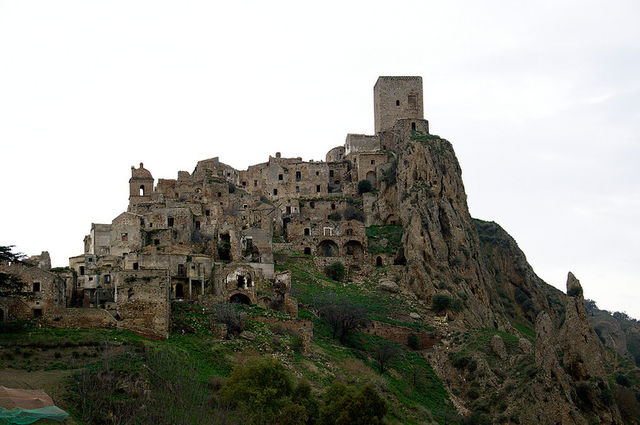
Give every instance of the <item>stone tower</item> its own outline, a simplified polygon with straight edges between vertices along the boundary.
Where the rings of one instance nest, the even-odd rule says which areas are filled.
[[[140,166],[137,170],[133,165],[131,168],[132,176],[129,181],[130,189],[130,204],[136,204],[141,201],[150,200],[154,187],[154,179],[149,171],[143,167],[143,163],[140,163]]]
[[[424,119],[423,102],[422,77],[416,76],[380,76],[374,87],[374,100],[375,132],[377,133],[388,130],[400,119]]]

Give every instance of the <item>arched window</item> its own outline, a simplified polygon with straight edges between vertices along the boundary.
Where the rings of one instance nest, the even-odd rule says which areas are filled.
[[[145,190],[144,185],[141,185],[139,189],[139,196],[145,196]]]

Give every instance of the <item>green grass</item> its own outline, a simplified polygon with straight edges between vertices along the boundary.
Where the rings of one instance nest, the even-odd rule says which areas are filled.
[[[386,226],[370,226],[366,228],[366,233],[368,240],[368,252],[374,254],[386,254],[393,255],[397,253],[398,249],[402,247],[401,240],[403,232],[403,227],[399,225],[390,225]],[[386,244],[381,242],[386,239]]]

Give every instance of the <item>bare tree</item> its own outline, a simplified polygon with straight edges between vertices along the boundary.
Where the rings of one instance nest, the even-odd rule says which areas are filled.
[[[367,324],[368,320],[365,309],[345,299],[339,299],[332,293],[330,293],[316,300],[316,304],[320,314],[331,328],[333,337],[338,339],[343,344],[347,335],[352,331]]]
[[[375,359],[378,363],[379,369],[379,373],[383,374],[389,364],[397,357],[401,354],[401,349],[397,345],[392,343],[388,341],[386,341],[379,345],[378,345],[374,351],[374,355]]]

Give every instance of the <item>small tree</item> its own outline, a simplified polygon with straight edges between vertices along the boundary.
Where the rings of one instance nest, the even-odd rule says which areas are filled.
[[[364,213],[358,209],[352,206],[348,206],[344,211],[344,216],[345,220],[357,220],[363,222],[364,222]]]
[[[339,381],[335,381],[326,391],[323,398],[323,405],[320,412],[320,417],[319,424],[324,425],[376,425],[383,424],[383,418],[387,411],[387,405],[385,401],[370,384],[367,385],[358,390],[355,387],[347,385]]]
[[[327,295],[322,297],[316,301],[320,315],[326,322],[332,330],[332,334],[333,338],[338,338],[341,343],[344,343],[347,335],[352,331],[368,323],[365,309],[352,303],[347,300],[339,300],[332,292]]]
[[[337,281],[341,281],[344,277],[346,272],[343,263],[339,262],[335,262],[325,267],[325,274],[332,279]]]
[[[372,188],[371,182],[368,180],[362,180],[358,182],[358,190],[359,194],[362,194],[370,192]]]
[[[24,288],[25,282],[18,276],[12,273],[4,272],[0,272],[0,296],[5,296],[20,293]],[[14,247],[12,244],[8,246],[0,246],[0,264],[4,264],[21,263],[21,260],[25,257],[24,254],[12,252]]]
[[[396,345],[387,341],[379,345],[378,345],[374,351],[374,357],[378,364],[379,368],[379,373],[383,374],[389,364],[397,357],[401,354],[401,349]]]
[[[451,297],[445,294],[436,294],[432,300],[432,306],[433,310],[437,312],[441,312],[448,309],[452,306],[452,301]]]
[[[244,330],[246,314],[243,312],[238,304],[234,304],[220,303],[215,306],[215,312],[214,317],[216,321],[227,325],[227,331],[230,333],[239,333]]]

